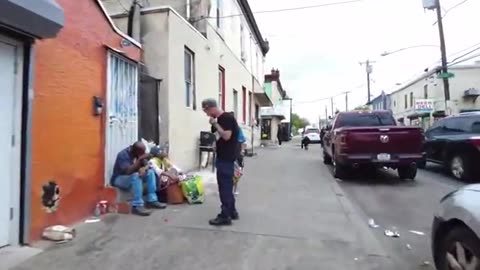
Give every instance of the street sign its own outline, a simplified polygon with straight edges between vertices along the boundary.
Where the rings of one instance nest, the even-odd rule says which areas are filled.
[[[454,73],[448,72],[444,73],[439,73],[437,77],[438,78],[443,78],[441,79],[448,78],[446,79],[450,78],[453,78],[455,76]]]
[[[420,113],[429,113],[433,111],[434,109],[434,101],[430,99],[416,99],[415,102],[414,106],[415,112]]]

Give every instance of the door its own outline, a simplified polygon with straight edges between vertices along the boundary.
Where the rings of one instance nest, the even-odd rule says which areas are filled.
[[[129,60],[114,53],[109,53],[108,58],[106,108],[107,121],[106,126],[106,156],[105,161],[106,183],[108,183],[112,173],[114,163],[118,152],[132,144],[138,140],[138,72],[136,63]]]
[[[0,170],[2,173],[0,180],[0,247],[8,245],[11,231],[11,221],[13,218],[12,200],[19,197],[13,196],[12,192],[14,183],[19,182],[14,171],[19,166],[14,154],[14,135],[16,132],[17,111],[16,106],[16,100],[17,90],[15,65],[19,53],[17,46],[3,41],[0,36],[0,113],[2,116],[2,121],[0,121],[0,150]]]
[[[139,99],[138,103],[139,105],[139,137],[144,139],[148,141],[152,141],[159,145],[159,139],[160,135],[159,128],[159,87],[160,81],[153,78],[145,74],[140,74]]]

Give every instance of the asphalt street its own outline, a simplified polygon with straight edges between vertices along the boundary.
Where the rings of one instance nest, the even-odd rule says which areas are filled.
[[[430,237],[433,215],[441,198],[446,194],[466,184],[456,180],[445,174],[440,166],[429,163],[425,170],[419,170],[417,177],[414,181],[403,181],[399,179],[396,171],[382,169],[373,174],[357,172],[343,180],[336,179],[342,189],[355,206],[359,207],[367,223],[369,219],[373,219],[378,228],[370,228],[396,266],[406,270],[423,269],[434,269],[431,254]],[[317,159],[322,169],[332,172],[331,166],[322,165],[321,149],[320,145],[312,145],[309,151],[313,159]],[[385,236],[385,229],[396,231],[401,235],[398,239]]]

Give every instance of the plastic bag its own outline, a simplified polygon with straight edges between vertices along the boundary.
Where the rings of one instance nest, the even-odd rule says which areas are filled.
[[[234,173],[233,181],[235,185],[236,184],[237,184],[242,176],[243,175],[243,171],[242,167],[237,163],[239,162],[235,162]]]
[[[182,192],[184,196],[187,200],[189,204],[200,204],[204,202],[204,189],[201,176],[194,176],[181,182],[181,186]]]
[[[74,228],[70,228],[62,225],[55,225],[45,228],[42,234],[43,238],[46,239],[54,241],[69,241],[76,237],[76,231]]]

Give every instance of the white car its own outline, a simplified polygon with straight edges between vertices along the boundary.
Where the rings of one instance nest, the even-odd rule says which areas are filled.
[[[302,139],[307,136],[311,144],[317,144],[321,143],[320,132],[321,131],[317,128],[307,128],[304,133],[302,137]]]

